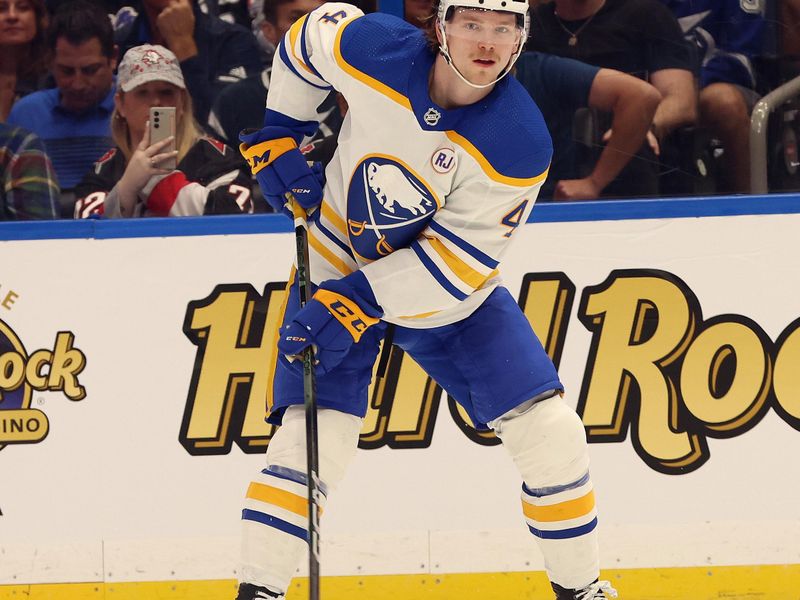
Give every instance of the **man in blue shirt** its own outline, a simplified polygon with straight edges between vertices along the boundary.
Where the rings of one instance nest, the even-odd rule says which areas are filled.
[[[553,140],[553,156],[548,178],[540,194],[540,200],[566,200],[597,199],[628,163],[647,140],[654,152],[658,153],[658,143],[648,130],[662,96],[650,83],[616,70],[598,67],[575,60],[538,52],[524,52],[516,62],[516,76],[540,108]],[[604,147],[588,153],[599,157],[590,165],[579,165],[578,144],[573,133],[574,114],[581,108],[591,108],[612,114],[611,129],[603,135]]]
[[[34,132],[41,138],[52,161],[63,193],[72,189],[92,167],[93,163],[111,147],[110,119],[114,104],[114,83],[113,72],[116,66],[113,32],[108,16],[99,5],[83,0],[63,4],[54,16],[49,41],[53,56],[51,71],[56,84],[55,88],[38,91],[23,98],[15,104],[7,121]]]

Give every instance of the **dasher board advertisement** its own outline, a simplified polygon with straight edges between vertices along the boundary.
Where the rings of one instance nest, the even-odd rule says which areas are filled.
[[[53,223],[0,227],[0,582],[0,584],[95,581],[149,581],[235,578],[241,504],[248,481],[261,469],[273,428],[263,421],[275,335],[294,252],[290,222],[279,215]],[[557,366],[566,388],[565,400],[581,414],[589,441],[598,506],[603,566],[620,568],[800,563],[800,489],[794,457],[800,455],[800,280],[797,198],[742,199],[536,206],[531,223],[519,228],[500,273]],[[474,429],[463,411],[407,356],[393,348],[381,387],[372,387],[358,453],[339,489],[329,497],[322,526],[324,575],[444,573],[542,570],[541,558],[520,511],[520,478],[495,436]]]

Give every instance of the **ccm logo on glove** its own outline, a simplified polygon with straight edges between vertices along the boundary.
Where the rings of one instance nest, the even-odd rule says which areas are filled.
[[[304,343],[305,342],[309,340],[305,337],[295,336],[288,336],[288,335],[283,338],[287,341]]]
[[[318,289],[313,298],[324,304],[340,324],[344,326],[356,342],[358,342],[362,334],[369,326],[378,322],[378,320],[365,315],[355,302],[346,297],[331,291],[324,289]],[[366,319],[370,323],[365,322]]]
[[[265,141],[255,145],[241,149],[243,155],[249,164],[252,174],[255,175],[273,161],[288,151],[298,147],[292,138],[282,138],[280,139]]]

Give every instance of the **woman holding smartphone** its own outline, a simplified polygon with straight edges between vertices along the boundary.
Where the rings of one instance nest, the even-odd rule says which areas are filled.
[[[209,214],[253,213],[250,176],[238,153],[221,142],[205,136],[193,117],[192,104],[177,59],[171,51],[159,45],[142,45],[130,49],[123,58],[118,69],[117,89],[111,127],[115,146],[103,156],[76,189],[75,218],[103,216],[112,218],[150,216],[185,216]],[[161,132],[175,133],[161,139]]]

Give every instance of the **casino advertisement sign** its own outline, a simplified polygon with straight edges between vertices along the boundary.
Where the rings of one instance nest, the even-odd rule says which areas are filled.
[[[526,273],[522,279],[518,301],[557,367],[561,362],[569,327],[583,327],[591,337],[576,403],[591,443],[630,443],[640,459],[657,472],[678,475],[695,471],[712,458],[707,438],[733,438],[755,427],[768,411],[775,411],[789,427],[800,430],[800,318],[788,323],[774,341],[755,320],[741,314],[707,314],[693,290],[676,274],[660,269],[618,269],[579,291],[565,272]],[[192,455],[228,454],[234,444],[247,453],[264,452],[275,429],[263,422],[275,357],[272,350],[284,298],[284,283],[269,283],[261,293],[249,284],[218,285],[208,296],[189,302],[182,331],[197,349],[179,440]],[[424,448],[431,444],[440,402],[444,402],[451,417],[468,438],[478,444],[493,445],[499,442],[491,433],[475,431],[464,412],[399,348],[393,347],[376,362],[367,415],[360,440],[361,448]],[[571,382],[573,395],[579,382]]]
[[[50,423],[44,411],[34,405],[34,392],[60,392],[70,400],[77,401],[84,399],[88,393],[78,379],[86,364],[86,358],[83,352],[75,346],[75,334],[70,331],[58,331],[51,347],[28,351],[23,341],[24,332],[15,330],[9,322],[0,318],[0,450],[11,444],[29,444],[41,442],[49,433]],[[17,296],[16,292],[7,292],[1,306],[9,310]],[[40,396],[39,403],[43,405],[44,401]]]

